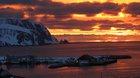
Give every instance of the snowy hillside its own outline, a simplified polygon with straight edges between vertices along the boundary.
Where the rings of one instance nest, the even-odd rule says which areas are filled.
[[[30,45],[38,45],[53,44],[58,43],[57,39],[53,36],[52,37],[49,31],[48,31],[46,27],[39,23],[37,23],[33,21],[29,20],[13,19],[0,19],[0,46],[6,46],[19,45],[23,46]]]

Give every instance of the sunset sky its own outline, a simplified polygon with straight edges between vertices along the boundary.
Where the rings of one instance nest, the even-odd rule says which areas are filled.
[[[66,34],[73,35],[112,35],[121,36],[136,35],[140,35],[140,0],[0,0],[0,17],[5,17],[9,14],[13,16],[18,15],[21,17],[19,18],[25,18],[34,19],[37,21],[41,22],[47,26],[52,34],[55,35],[62,35]]]

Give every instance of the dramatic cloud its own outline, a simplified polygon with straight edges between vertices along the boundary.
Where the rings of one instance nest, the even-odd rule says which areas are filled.
[[[49,21],[45,21],[47,22],[45,23],[49,28],[54,29],[74,29],[87,30],[85,31],[89,30],[96,29],[95,25],[96,27],[98,25],[100,30],[109,30],[113,27],[117,28],[117,30],[140,30],[140,25],[135,25],[128,23],[126,23],[122,21],[117,20],[117,21],[102,20],[97,20],[99,21],[95,20],[86,21],[74,20],[69,20],[65,21],[57,20],[53,20]]]
[[[70,17],[71,14],[85,14],[89,16],[92,15],[98,14],[103,12],[109,14],[113,14],[117,15],[121,10],[121,8],[118,4],[114,3],[101,3],[103,4],[99,3],[91,3],[87,2],[81,3],[76,3],[68,4],[58,3],[52,2],[51,4],[44,6],[46,7],[42,6],[38,7],[35,11],[34,13],[38,13],[39,15],[39,13],[55,15],[56,17],[60,17],[58,16],[63,17],[63,16],[66,17],[64,16]]]
[[[131,3],[126,7],[125,12],[133,15],[134,16],[140,15],[140,3]]]
[[[30,10],[30,12],[38,14],[48,14],[55,15],[57,17],[68,17],[72,14],[80,14],[93,15],[103,12],[110,14],[119,14],[117,13],[121,11],[121,7],[118,4],[114,3],[89,3],[91,2],[76,3],[66,4],[58,2],[53,2],[49,0],[23,0],[25,1],[21,0],[1,0],[0,3],[1,5],[5,5],[10,4],[10,5],[15,4],[19,4],[27,6],[27,5],[29,6],[30,4],[30,7],[33,6],[37,8],[33,10]]]
[[[104,13],[112,14],[116,14],[117,16],[118,12],[120,12],[122,8],[120,5],[113,3],[105,3],[103,4],[102,5],[102,9]]]
[[[49,0],[0,0],[0,4],[10,4],[10,5],[14,4],[18,4],[29,5],[44,5],[53,1]]]
[[[14,9],[8,8],[3,8],[1,9],[0,10],[0,17],[4,17],[5,18],[6,17],[7,18],[9,17],[16,18],[14,17],[23,18],[23,16],[24,14],[20,11]]]
[[[136,25],[125,23],[115,23],[113,24],[104,24],[100,25],[101,29],[103,30],[107,30],[111,28],[112,27],[118,28],[116,29],[119,30],[140,30],[140,25]]]
[[[0,0],[0,4],[25,4],[30,2],[31,1],[33,0]]]
[[[49,28],[56,29],[54,28],[59,29],[75,29],[88,30],[92,30],[92,26],[96,24],[94,21],[83,21],[75,20],[61,21],[56,20],[54,21],[49,21],[46,23]]]
[[[18,14],[20,18],[24,17],[26,15],[33,19],[39,19],[46,24],[49,28],[54,29],[75,29],[86,30],[90,30],[94,29],[94,26],[99,25],[101,30],[107,30],[111,28],[111,27],[115,27],[121,30],[128,30],[126,29],[133,30],[140,30],[140,26],[127,23],[117,20],[118,21],[106,20],[86,20],[88,21],[75,20],[71,18],[72,14],[84,14],[90,17],[101,13],[109,14],[110,16],[112,15],[117,16],[118,14],[119,13],[123,11],[125,13],[132,14],[130,15],[136,16],[140,15],[140,3],[121,4],[113,3],[112,2],[100,3],[95,2],[93,3],[90,2],[74,3],[65,4],[60,2],[53,2],[50,0],[0,0],[0,5],[3,6],[10,5],[14,5],[18,4],[19,5],[21,9],[15,9],[18,7],[9,7],[3,8],[5,7],[0,7],[0,17],[9,17],[18,16]],[[36,15],[44,15],[42,16],[37,18]],[[48,16],[50,15],[51,17]]]
[[[71,14],[85,14],[89,16],[94,15],[101,13],[104,13],[116,15],[120,12],[121,12],[121,10],[125,8],[125,12],[133,15],[139,15],[140,13],[140,3],[136,3],[124,4],[127,5],[122,7],[122,4],[113,3],[109,2],[103,3],[92,3],[88,2],[78,3],[74,3],[66,4],[59,2],[53,2],[50,0],[0,0],[0,5],[11,5],[18,4],[22,5],[21,8],[22,9],[23,9],[22,6],[28,6],[29,9],[24,9],[24,11],[27,11],[33,14],[48,14],[55,15],[57,19],[58,17],[63,18],[63,17],[65,18],[70,17]],[[35,9],[34,9],[30,7],[35,7]]]

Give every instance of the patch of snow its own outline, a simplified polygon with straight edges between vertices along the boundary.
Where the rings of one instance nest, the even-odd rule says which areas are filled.
[[[26,45],[24,46],[29,45],[38,45],[49,44],[47,43],[51,44],[58,43],[57,39],[53,36],[50,33],[45,26],[39,23],[37,23],[33,21],[29,20],[13,19],[0,19],[0,46],[6,46],[7,44],[10,45]]]

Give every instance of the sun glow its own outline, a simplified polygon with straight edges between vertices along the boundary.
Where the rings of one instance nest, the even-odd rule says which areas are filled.
[[[121,36],[134,35],[140,35],[136,33],[140,32],[139,31],[125,30],[116,30],[118,29],[113,27],[109,30],[102,30],[94,29],[90,31],[83,31],[79,29],[64,29],[66,30],[62,29],[49,29],[50,32],[54,35],[66,35],[64,34],[73,35],[81,35],[79,34],[84,35],[117,35]]]
[[[30,18],[30,17],[29,13],[25,12],[24,11],[24,15],[23,18],[26,19]]]
[[[29,7],[33,9],[37,8],[33,6],[28,6],[17,4],[13,4],[11,5],[0,5],[0,8],[11,8],[16,10],[20,10],[29,8]]]
[[[102,19],[105,20],[103,19],[108,20],[118,20],[119,19],[120,20],[127,21],[129,17],[130,18],[134,19],[135,18],[131,17],[131,15],[123,13],[124,12],[119,12],[118,15],[114,15],[102,13],[97,14],[94,16],[87,16],[84,14],[72,14],[72,19],[81,20],[85,21],[86,20],[100,20]],[[129,18],[129,20],[130,20],[130,19]]]
[[[119,18],[124,18],[128,16],[129,15],[122,12],[119,12],[118,15],[113,15],[102,13],[95,15],[96,18],[108,18],[113,19],[116,18],[114,19]]]
[[[12,8],[17,10],[21,9],[21,5],[0,5],[0,8]]]

